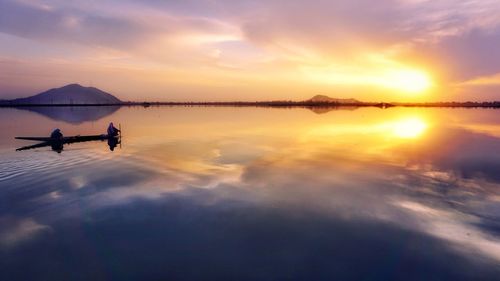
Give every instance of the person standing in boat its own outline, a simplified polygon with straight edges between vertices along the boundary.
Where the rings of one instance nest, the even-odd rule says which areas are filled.
[[[115,127],[114,128],[113,122],[111,122],[108,127],[107,131],[107,135],[110,137],[114,137],[119,135],[120,130]]]
[[[63,139],[63,135],[60,130],[61,129],[57,128],[51,133],[50,138],[56,140],[61,140]]]

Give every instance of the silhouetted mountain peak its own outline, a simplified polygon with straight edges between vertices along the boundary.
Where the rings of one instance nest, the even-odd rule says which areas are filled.
[[[362,103],[361,101],[354,99],[351,98],[347,99],[332,98],[328,96],[324,95],[315,95],[315,96],[308,100],[306,101],[311,102],[327,102],[336,103],[353,104],[357,104]]]
[[[77,83],[71,83],[73,84],[69,84],[62,87],[61,88],[76,87],[83,87],[83,86]]]
[[[69,104],[67,105],[76,104],[116,104],[121,103],[121,100],[110,94],[94,87],[85,87],[76,83],[71,84],[58,88],[54,88],[36,95],[30,97],[12,100],[11,103],[16,104]]]

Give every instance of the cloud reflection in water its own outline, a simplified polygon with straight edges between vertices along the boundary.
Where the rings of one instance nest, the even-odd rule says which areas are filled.
[[[68,153],[56,158],[44,151],[38,152],[42,168],[0,181],[2,237],[26,237],[0,251],[0,279],[23,280],[42,278],[54,280],[152,280],[156,279],[199,280],[336,279],[399,280],[494,280],[500,272],[498,181],[494,172],[500,157],[495,151],[500,142],[495,136],[464,129],[446,121],[456,112],[443,110],[408,112],[404,109],[333,112],[319,116],[305,111],[286,111],[239,109],[254,118],[228,120],[231,112],[226,109],[185,109],[175,117],[183,126],[145,121],[157,114],[167,118],[175,109],[166,108],[136,112],[129,108],[128,115],[141,114],[142,121],[126,123],[130,136],[122,154],[96,153],[99,146],[86,145],[85,150]],[[409,138],[398,138],[390,125],[406,120],[426,120],[425,129]],[[23,154],[3,154],[12,164]],[[138,135],[142,123],[148,124],[149,130]],[[54,169],[59,160],[68,164]],[[79,160],[89,154],[94,153],[87,161]],[[226,131],[217,130],[219,126],[226,126]]]

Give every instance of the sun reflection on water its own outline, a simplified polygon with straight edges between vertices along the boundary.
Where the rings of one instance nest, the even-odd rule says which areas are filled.
[[[417,117],[412,117],[395,122],[392,126],[393,134],[400,138],[409,139],[416,138],[422,135],[426,130],[428,126],[421,118]]]

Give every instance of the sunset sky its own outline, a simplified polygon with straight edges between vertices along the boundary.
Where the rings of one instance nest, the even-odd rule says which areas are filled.
[[[0,0],[0,99],[24,96],[71,83],[93,86],[112,93],[124,100],[192,101],[303,99],[319,94],[342,98],[355,98],[366,101],[500,100],[500,4],[498,0],[284,0],[253,1],[249,0],[95,0],[83,1],[61,0]]]

